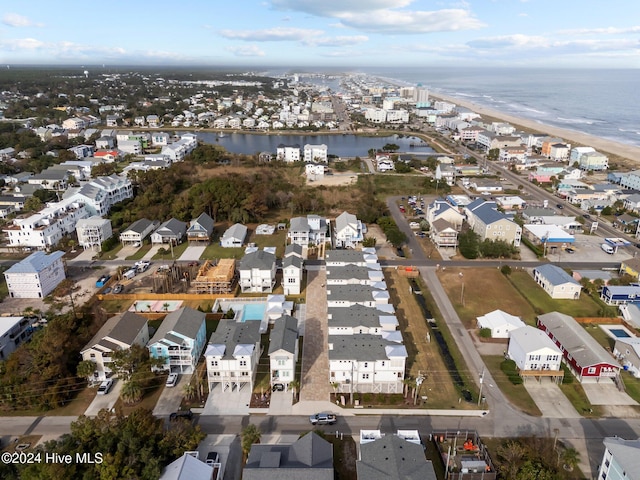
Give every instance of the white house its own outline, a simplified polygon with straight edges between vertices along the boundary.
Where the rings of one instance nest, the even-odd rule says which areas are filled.
[[[62,260],[65,252],[59,251],[55,251],[48,255],[43,252],[39,251],[33,253],[24,259],[10,267],[4,274],[10,298],[44,298],[56,288],[66,277],[64,266]]]
[[[524,327],[525,323],[518,317],[507,313],[501,310],[495,310],[477,318],[477,326],[481,329],[486,328],[491,330],[491,338],[509,338],[509,334],[514,330]]]
[[[554,299],[579,299],[582,287],[579,282],[558,266],[551,264],[543,264],[533,269],[533,277],[536,282],[542,288]]]
[[[298,355],[298,337],[297,318],[288,315],[285,315],[275,320],[274,325],[269,337],[269,348],[268,353],[270,360],[270,372],[271,386],[278,384],[282,384],[287,391],[290,382],[295,379],[296,363]]]
[[[456,229],[460,229],[464,221],[464,215],[460,212],[458,208],[454,207],[449,203],[444,200],[436,200],[428,205],[426,212],[426,218],[431,226],[437,219],[445,219],[449,224],[453,225]]]
[[[85,249],[92,249],[96,251],[100,251],[102,247],[103,242],[112,236],[111,219],[104,219],[98,216],[93,216],[86,219],[79,220],[76,225],[76,230],[79,246]]]
[[[187,224],[172,217],[171,219],[161,224],[151,235],[151,244],[167,244],[171,243],[175,245],[182,243],[185,237],[187,228]]]
[[[616,436],[614,437],[605,437],[603,441],[605,449],[599,468],[598,474],[595,478],[602,480],[632,480],[640,478],[640,463],[637,461],[640,456],[640,438],[632,440],[626,440],[623,438]]]
[[[378,263],[365,266],[359,266],[350,264],[342,266],[336,266],[334,265],[327,267],[326,273],[327,279],[326,283],[330,286],[337,285],[346,285],[350,284],[361,285],[367,285],[385,290],[386,286],[383,273]]]
[[[143,217],[133,223],[125,230],[121,233],[119,239],[123,245],[127,245],[136,244],[141,245],[144,239],[151,234],[158,225],[158,221],[152,221]]]
[[[291,219],[289,231],[286,236],[292,244],[296,244],[305,247],[311,245],[320,245],[325,243],[327,238],[327,223],[326,219],[315,215],[309,215],[306,217],[295,217]]]
[[[300,161],[300,147],[298,144],[292,145],[287,145],[281,144],[277,146],[276,155],[276,159],[289,163]]]
[[[408,355],[405,347],[400,343],[390,341],[376,335],[364,334],[338,335],[328,337],[329,351],[329,382],[336,385],[336,391],[341,393],[362,392],[385,393],[402,393],[405,373],[406,360]]]
[[[398,320],[394,313],[360,305],[354,305],[349,307],[334,307],[328,308],[327,318],[329,335],[343,335],[366,334],[377,335],[381,336],[386,332],[395,332],[399,324]]]
[[[163,365],[158,369],[171,372],[188,373],[193,373],[206,343],[206,331],[205,314],[188,307],[183,307],[168,314],[162,322],[147,346],[151,357],[164,360]]]
[[[252,292],[255,293],[271,293],[275,285],[276,277],[276,258],[275,254],[262,250],[257,250],[247,254],[240,260],[238,265],[239,277],[239,283],[242,293]]]
[[[4,361],[17,349],[19,345],[30,339],[33,332],[32,327],[35,317],[12,316],[8,317],[4,317],[0,316],[0,361]]]
[[[125,176],[114,175],[98,177],[84,184],[80,187],[70,188],[64,193],[63,198],[85,203],[91,215],[106,216],[113,205],[126,199],[133,198],[133,188],[130,180]]]
[[[337,217],[335,221],[334,238],[334,243],[336,248],[355,248],[364,238],[364,228],[362,223],[356,216],[345,211]]]
[[[346,285],[337,285],[327,286],[327,303],[328,307],[348,307],[358,304],[369,307],[377,307],[389,304],[390,297],[389,292],[385,289],[380,289],[367,285],[348,284]]]
[[[325,261],[327,269],[330,267],[338,267],[350,265],[379,269],[376,265],[379,265],[377,255],[374,248],[364,248],[361,250],[328,250],[325,255]]]
[[[13,220],[13,224],[3,229],[7,236],[11,247],[31,247],[39,249],[48,249],[56,245],[64,235],[74,232],[78,221],[91,216],[85,204],[71,199],[66,199],[59,202],[52,202],[37,213],[21,219],[17,218]]]
[[[247,227],[239,223],[236,223],[227,229],[224,233],[220,240],[220,246],[227,248],[237,248],[242,246],[245,241],[247,233]]]
[[[303,275],[303,261],[301,257],[291,255],[283,259],[283,287],[285,295],[299,295],[301,292],[301,287]]]
[[[328,149],[327,145],[323,144],[318,145],[306,144],[304,147],[304,163],[328,163]]]
[[[126,312],[110,318],[80,352],[83,360],[95,363],[95,372],[89,377],[89,381],[99,382],[107,379],[112,373],[111,364],[113,360],[112,355],[114,351],[130,349],[134,344],[145,346],[149,340],[149,330],[146,318],[133,312]]]
[[[260,338],[260,321],[254,321],[238,322],[222,319],[210,339],[205,352],[209,390],[213,391],[217,384],[221,384],[222,390],[230,392],[236,388],[240,389],[246,385],[252,390],[258,362],[261,353]]]
[[[202,242],[209,243],[210,239],[213,234],[214,228],[214,219],[205,213],[201,213],[196,219],[192,219],[186,233],[187,239],[190,243],[197,243]]]
[[[515,362],[520,371],[559,371],[561,367],[562,356],[562,352],[543,330],[530,326],[525,326],[509,332],[509,343],[507,353],[508,357]]]

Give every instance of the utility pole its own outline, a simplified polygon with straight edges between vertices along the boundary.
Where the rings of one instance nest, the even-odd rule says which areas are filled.
[[[478,401],[478,406],[480,405],[482,397],[482,392],[484,376],[484,366],[480,375],[479,381],[480,383],[480,387]]]

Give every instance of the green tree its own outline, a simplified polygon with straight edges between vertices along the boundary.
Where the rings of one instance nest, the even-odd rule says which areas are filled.
[[[391,143],[386,143],[382,148],[383,151],[388,152],[394,152],[400,149],[399,145]]]
[[[24,210],[29,212],[33,212],[41,210],[43,207],[43,203],[39,198],[34,195],[28,198],[27,199],[24,203]]]
[[[242,450],[245,456],[248,456],[250,449],[253,444],[259,443],[261,437],[261,433],[257,426],[253,424],[249,424],[242,430],[241,435],[241,442]]]
[[[94,377],[94,373],[96,370],[96,363],[90,360],[84,360],[79,363],[77,367],[76,372],[77,376],[84,379],[90,379]]]
[[[467,259],[473,259],[478,258],[479,254],[479,237],[473,230],[469,229],[468,230],[459,234],[458,239],[460,253]]]
[[[412,170],[411,166],[401,161],[396,161],[394,165],[396,173],[408,173]]]
[[[521,467],[526,455],[526,450],[524,446],[517,441],[511,440],[497,447],[497,454],[501,461],[501,466],[500,470],[505,476],[506,480],[514,480],[518,471]]]
[[[490,149],[487,153],[487,159],[491,161],[497,161],[499,157],[500,150],[497,148],[492,148],[494,149]]]
[[[363,239],[362,243],[363,247],[375,247],[377,240],[375,237],[369,237],[365,236]]]
[[[569,471],[573,471],[574,468],[578,465],[580,457],[580,453],[574,448],[567,448],[562,452],[561,457],[563,464],[563,468]]]
[[[131,379],[124,384],[121,391],[121,397],[124,403],[128,405],[136,404],[142,400],[143,395],[143,391],[141,386],[139,382],[134,379]]]

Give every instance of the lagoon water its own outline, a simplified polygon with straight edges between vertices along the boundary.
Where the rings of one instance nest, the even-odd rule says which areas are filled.
[[[398,153],[405,153],[426,154],[435,152],[427,145],[423,144],[420,138],[394,135],[390,136],[376,136],[370,137],[351,135],[283,135],[274,134],[266,135],[235,133],[226,133],[221,137],[219,133],[209,132],[197,132],[199,140],[205,143],[222,145],[227,151],[234,153],[253,154],[264,152],[276,153],[277,146],[281,144],[290,145],[298,144],[302,149],[307,144],[327,144],[329,155],[336,155],[342,157],[367,157],[369,149],[380,149],[386,144],[395,144],[399,146]]]

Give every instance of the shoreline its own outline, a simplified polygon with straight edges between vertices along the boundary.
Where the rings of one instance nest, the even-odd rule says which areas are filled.
[[[456,97],[438,92],[433,94],[429,91],[429,97],[449,102],[469,109],[478,114],[496,118],[502,120],[516,126],[520,126],[533,131],[552,136],[560,137],[568,142],[572,143],[572,147],[578,144],[584,146],[590,146],[601,152],[618,156],[634,164],[640,164],[640,147],[576,131],[542,123],[522,117],[518,117]]]

